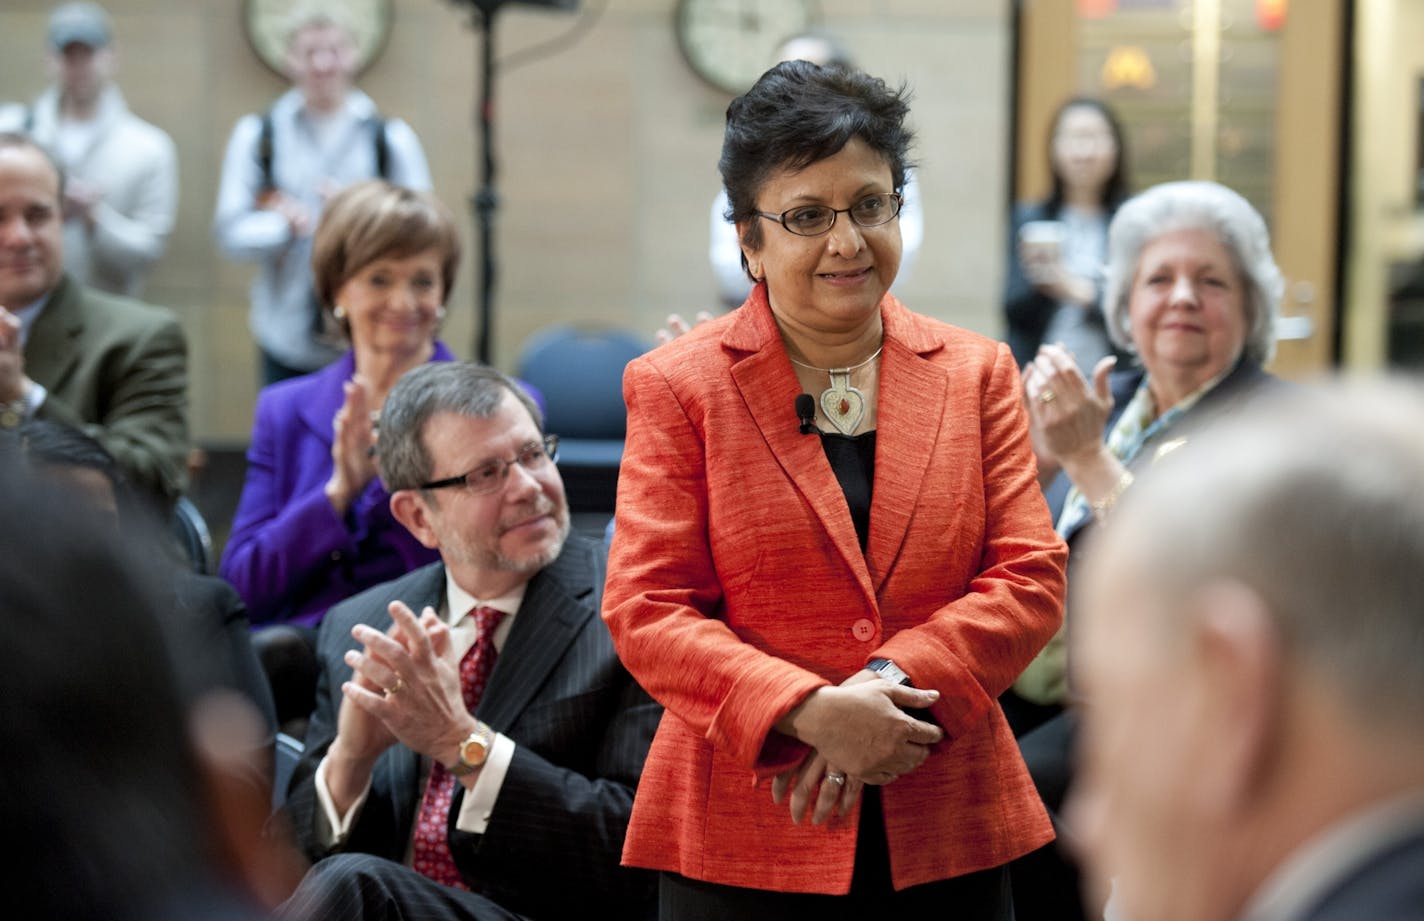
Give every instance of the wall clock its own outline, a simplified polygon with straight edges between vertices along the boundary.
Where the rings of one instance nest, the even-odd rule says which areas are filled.
[[[300,5],[303,12],[310,10],[327,13],[335,20],[347,24],[356,40],[358,55],[358,72],[365,70],[384,48],[392,23],[392,0],[324,0]],[[299,5],[289,0],[243,0],[243,24],[249,42],[260,59],[274,72],[285,77],[286,38],[291,18]]]
[[[679,48],[694,72],[717,88],[732,94],[743,94],[774,63],[773,54],[782,41],[810,29],[813,17],[812,0],[678,0],[674,25]]]

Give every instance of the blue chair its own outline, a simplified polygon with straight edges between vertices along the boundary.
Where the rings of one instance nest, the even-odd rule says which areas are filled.
[[[626,409],[622,396],[622,375],[627,363],[652,347],[647,339],[630,330],[559,325],[539,330],[525,342],[518,361],[516,376],[539,389],[546,403],[546,431],[560,436],[559,463],[571,509],[577,512],[612,512],[626,429]]]

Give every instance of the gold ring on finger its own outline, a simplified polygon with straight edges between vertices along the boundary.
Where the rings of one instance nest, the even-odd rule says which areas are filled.
[[[840,772],[830,771],[825,775],[825,779],[829,782],[838,785],[843,785],[846,779],[846,775]]]
[[[388,698],[393,696],[402,690],[403,686],[403,679],[398,676],[394,684],[388,688],[384,689],[383,694],[384,697]]]
[[[1038,397],[1040,403],[1047,405],[1056,399],[1056,393],[1050,389],[1043,389]]]

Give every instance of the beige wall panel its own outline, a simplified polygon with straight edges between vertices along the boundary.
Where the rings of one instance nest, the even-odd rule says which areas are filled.
[[[501,73],[496,86],[496,137],[501,208],[496,217],[496,250],[500,263],[493,360],[509,371],[526,336],[555,321],[624,323],[651,332],[669,311],[694,312],[716,300],[705,251],[726,96],[703,83],[683,62],[672,31],[674,0],[584,0],[574,15],[512,4],[496,15],[496,57],[506,60],[577,25],[582,17],[602,12],[575,44]],[[209,227],[223,148],[236,117],[263,108],[284,86],[252,53],[241,31],[241,0],[108,0],[123,57],[120,80],[135,111],[172,133],[180,151],[181,197],[177,232],[149,287],[148,298],[177,309],[192,339],[194,432],[202,440],[242,440],[248,435],[257,360],[246,327],[246,289],[252,268],[229,264],[214,251]],[[841,36],[867,70],[912,84],[927,231],[919,266],[899,292],[913,308],[997,336],[1005,193],[1010,39],[1009,0],[822,0],[824,26]],[[467,202],[479,183],[474,108],[481,39],[464,7],[435,0],[396,0],[394,26],[387,49],[360,81],[385,113],[410,120],[427,148],[437,192],[460,219],[466,250],[445,336],[459,355],[471,354],[478,246]],[[0,12],[0,100],[28,100],[45,85],[43,27],[51,4],[45,0],[6,0]]]

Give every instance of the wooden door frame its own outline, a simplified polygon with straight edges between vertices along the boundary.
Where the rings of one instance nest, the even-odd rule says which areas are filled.
[[[1305,316],[1314,329],[1308,340],[1282,340],[1272,369],[1288,377],[1302,377],[1335,366],[1340,361],[1346,216],[1343,209],[1350,149],[1347,127],[1354,0],[1334,2],[1299,2],[1292,4],[1279,43],[1278,102],[1275,119],[1276,151],[1273,180],[1272,247],[1288,286],[1281,306],[1282,316]],[[1037,200],[1047,195],[1050,181],[1047,154],[1051,116],[1063,100],[1078,93],[1076,53],[1078,30],[1074,5],[1066,0],[1016,0],[1013,137],[1014,165],[1011,193],[1013,201]],[[1315,196],[1301,196],[1301,189],[1319,190]]]

